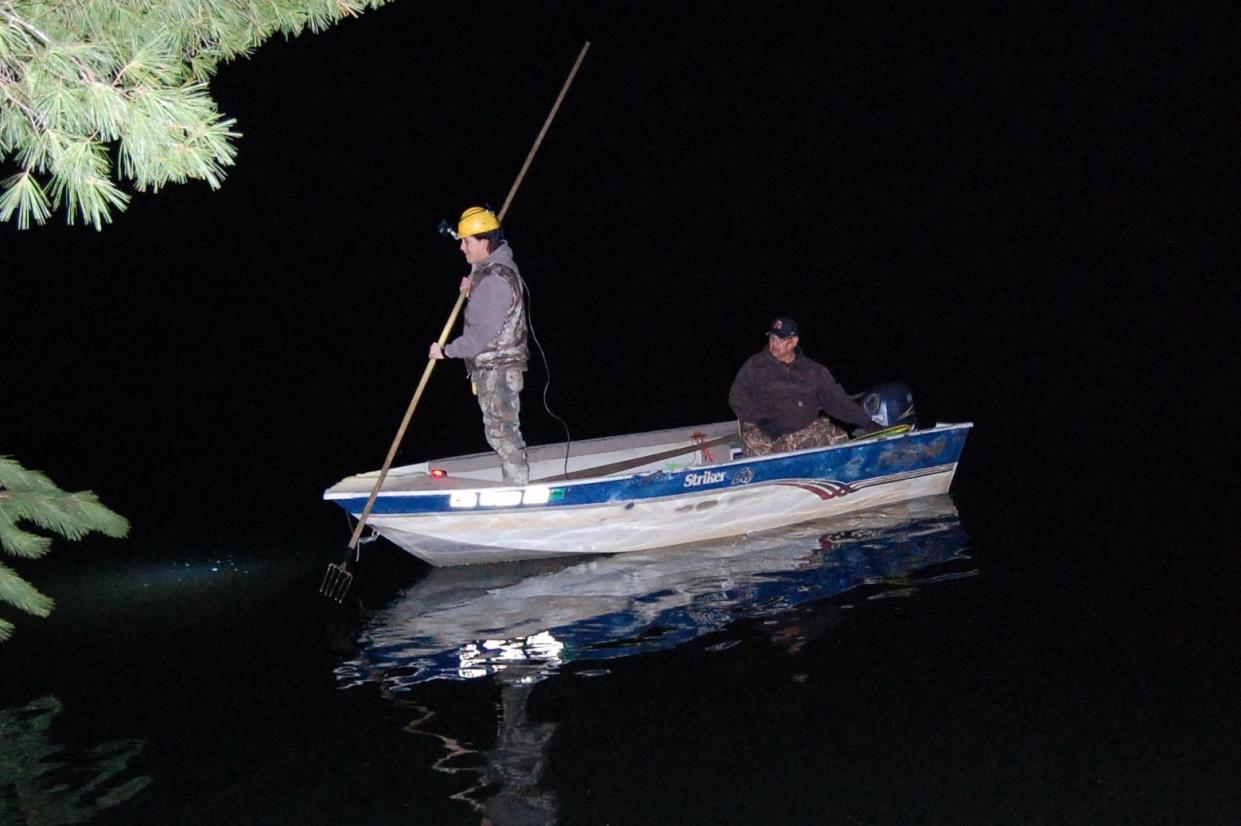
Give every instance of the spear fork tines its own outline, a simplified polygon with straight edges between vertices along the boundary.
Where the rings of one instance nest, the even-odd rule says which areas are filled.
[[[419,383],[408,407],[350,539],[347,552],[341,563],[329,564],[320,588],[321,593],[338,602],[342,601],[352,583],[353,575],[348,569],[349,561],[360,558],[359,544],[362,531],[371,513],[396,453],[437,361],[429,358]],[[497,216],[501,224],[522,181],[583,60],[590,45],[588,40],[583,46],[524,162]],[[466,293],[460,293],[437,341],[441,348],[445,345],[466,299]]]

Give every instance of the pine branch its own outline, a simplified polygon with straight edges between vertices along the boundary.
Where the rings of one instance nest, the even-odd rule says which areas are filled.
[[[115,538],[123,537],[128,531],[128,521],[103,506],[94,494],[88,491],[75,493],[58,492],[54,494],[10,491],[6,500],[0,502],[0,526],[6,521],[14,525],[23,520],[32,522],[39,527],[54,532],[74,542],[93,531]]]
[[[0,489],[7,489],[11,491],[34,491],[59,492],[60,490],[45,474],[39,471],[26,469],[12,457],[0,455]]]
[[[49,38],[28,22],[22,19],[15,14],[10,6],[7,2],[0,6],[0,16],[3,16],[13,26],[32,33],[45,43],[50,43]]]
[[[97,230],[101,228],[101,222],[110,220],[109,206],[123,209],[129,200],[129,196],[119,191],[109,178],[110,167],[105,148],[97,141],[88,139],[68,143],[58,149],[53,156],[51,166],[53,174],[51,192],[54,205],[59,205],[62,201],[66,204],[68,223],[73,224],[75,214],[80,214],[83,220],[94,225]]]
[[[42,557],[51,549],[51,538],[28,532],[17,526],[15,518],[11,517],[4,506],[5,502],[0,502],[0,548],[10,555],[21,558],[34,559]]]
[[[3,181],[4,192],[0,194],[0,221],[8,221],[16,211],[18,218],[18,229],[27,229],[31,218],[41,225],[51,214],[51,208],[49,200],[36,179],[28,172],[24,172]]]
[[[0,562],[0,603],[6,603],[29,614],[40,617],[48,617],[55,605],[54,600],[41,593],[4,564]]]
[[[130,528],[127,520],[101,504],[94,492],[65,493],[43,473],[26,469],[10,457],[0,456],[0,516],[0,541],[7,552],[27,557],[41,555],[46,549],[38,539],[17,528],[17,523],[24,520],[71,540],[78,540],[92,531],[116,538],[124,537]]]
[[[79,540],[93,531],[115,538],[124,537],[129,531],[129,521],[99,502],[99,497],[88,490],[69,495],[39,471],[26,469],[8,456],[0,456],[0,538],[6,550],[19,556],[30,556],[33,550],[38,557],[38,544],[21,537],[17,522],[25,520],[71,540]],[[11,552],[10,544],[18,549]]]
[[[17,523],[26,521],[71,540],[78,540],[92,531],[112,537],[124,537],[129,531],[129,522],[100,503],[96,495],[89,491],[66,493],[41,472],[27,469],[10,457],[0,455],[0,549],[13,556],[32,559],[43,556],[51,548],[51,539],[22,529]],[[7,603],[35,616],[47,616],[54,606],[53,602],[5,565],[0,564],[0,604]],[[13,634],[13,625],[0,619],[0,643]]]
[[[123,210],[131,197],[116,184],[128,178],[138,191],[156,191],[167,183],[203,180],[216,189],[235,160],[236,122],[222,115],[204,85],[222,63],[250,53],[277,32],[292,37],[307,29],[315,33],[390,0],[109,0],[105,2],[47,2],[43,0],[0,0],[0,162],[11,153],[20,170],[0,183],[0,221],[17,220],[20,228],[42,223],[61,206],[71,224],[78,218],[100,229],[115,210]],[[120,160],[115,170],[107,159],[114,148]]]

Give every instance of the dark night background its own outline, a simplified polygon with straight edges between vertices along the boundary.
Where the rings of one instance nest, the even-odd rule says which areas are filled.
[[[550,404],[579,437],[726,418],[726,385],[775,313],[801,318],[806,351],[830,365],[851,391],[890,378],[912,384],[925,418],[979,422],[972,447],[990,456],[1008,451],[1031,478],[1062,471],[1086,451],[1125,461],[1165,434],[1179,443],[1161,456],[1198,455],[1184,440],[1206,422],[1216,444],[1231,379],[1225,354],[1237,303],[1238,53],[1241,14],[1233,4],[1140,12],[1108,6],[1034,13],[963,6],[924,11],[866,3],[811,11],[797,4],[678,4],[657,12],[626,4],[523,3],[466,10],[398,3],[321,34],[267,44],[252,59],[226,66],[212,85],[223,112],[239,120],[241,157],[219,193],[197,183],[139,196],[103,233],[59,226],[5,234],[5,449],[71,485],[92,487],[126,511],[202,486],[228,503],[243,489],[267,503],[306,501],[343,474],[379,465],[450,307],[463,261],[433,228],[475,201],[501,205],[583,41],[594,45],[508,214],[508,234],[532,289],[535,330],[551,364]],[[438,369],[402,451],[401,460],[480,449],[480,434],[457,365]],[[561,441],[560,425],[540,410],[541,363],[528,381],[524,421],[530,442]],[[1213,473],[1217,446],[1198,470]]]
[[[422,4],[404,0],[318,35],[273,42],[219,72],[212,93],[241,131],[238,163],[217,193],[198,183],[141,195],[101,233],[80,227],[2,228],[0,450],[72,489],[91,489],[134,523],[126,543],[56,547],[54,565],[127,559],[187,536],[208,549],[260,534],[295,539],[311,569],[337,558],[349,534],[343,518],[318,497],[340,477],[380,465],[467,268],[454,244],[435,234],[437,223],[482,200],[499,209],[583,42],[592,47],[507,215],[506,231],[531,292],[533,328],[550,364],[549,405],[582,438],[729,418],[727,386],[774,314],[801,320],[803,347],[852,391],[892,378],[912,385],[922,420],[976,423],[953,487],[964,523],[987,550],[994,577],[1032,583],[1041,601],[1010,610],[1050,629],[1031,656],[1057,662],[1043,688],[1068,694],[1079,677],[1108,698],[1155,697],[1135,725],[1206,765],[1203,786],[1183,776],[1135,779],[1173,784],[1169,808],[1208,819],[1241,809],[1222,779],[1236,759],[1236,520],[1241,474],[1235,410],[1241,172],[1241,8],[1230,2],[1131,7],[1105,3],[1016,8],[1004,4],[594,3]],[[457,363],[438,366],[396,461],[486,450],[476,406]],[[545,369],[536,356],[523,395],[523,429],[529,443],[562,441],[560,425],[542,409]]]

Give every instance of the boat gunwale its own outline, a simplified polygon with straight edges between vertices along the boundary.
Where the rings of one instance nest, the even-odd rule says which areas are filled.
[[[495,493],[510,491],[523,491],[537,487],[586,489],[592,486],[614,484],[638,477],[715,469],[724,470],[741,465],[763,464],[820,453],[905,440],[931,434],[973,428],[973,422],[937,423],[931,427],[907,431],[899,434],[857,439],[836,444],[755,456],[741,456],[704,465],[690,465],[675,470],[657,469],[567,480],[534,481],[526,485],[507,485],[484,480],[468,480],[471,484],[462,485],[436,482],[437,488],[380,490],[376,496],[387,499],[398,497],[423,498],[449,496],[455,493],[473,491]],[[333,492],[335,488],[346,480],[360,478],[361,474],[345,478],[324,492],[323,500],[342,503],[351,499],[367,499],[368,492],[357,490]],[[646,501],[720,492],[720,488],[709,488],[703,490],[653,497]],[[808,480],[799,476],[760,481],[751,487]],[[529,505],[488,507],[487,512],[516,511],[529,510]],[[559,505],[566,508],[597,507],[601,503]],[[450,457],[442,460],[430,460],[422,464],[429,467],[433,462],[444,462],[467,457]],[[653,431],[649,433],[678,432],[676,428],[665,431]],[[601,437],[596,442],[622,437]],[[488,454],[469,454],[471,458]],[[453,482],[462,481],[460,477],[451,478]],[[648,434],[626,434],[643,436]]]

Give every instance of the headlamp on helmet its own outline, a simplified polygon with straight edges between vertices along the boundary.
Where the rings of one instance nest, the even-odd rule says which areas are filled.
[[[448,222],[442,219],[439,223],[437,230],[441,235],[454,240],[460,240],[458,234]]]
[[[499,230],[501,225],[497,216],[489,209],[477,206],[468,208],[462,213],[455,230],[446,220],[442,220],[439,225],[438,230],[442,235],[457,240],[466,237],[478,235]]]

